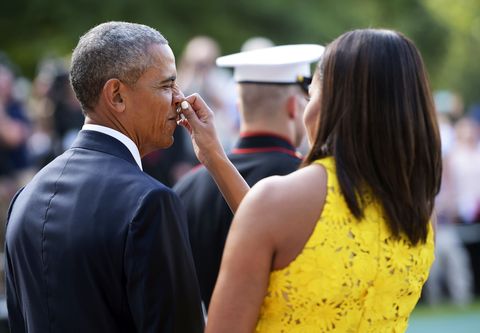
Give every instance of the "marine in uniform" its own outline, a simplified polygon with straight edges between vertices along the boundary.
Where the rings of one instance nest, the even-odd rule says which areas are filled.
[[[309,45],[286,45],[239,53],[218,58],[217,65],[234,68],[234,78],[237,84],[240,116],[240,138],[228,157],[250,186],[268,176],[288,174],[299,168],[301,157],[295,149],[301,144],[304,135],[303,116],[311,73],[310,64],[317,61],[323,52],[323,46],[307,44]],[[233,216],[231,211],[208,172],[202,165],[193,170],[179,181],[174,188],[186,207],[190,241],[203,301],[207,308],[211,298],[219,270],[224,246]]]

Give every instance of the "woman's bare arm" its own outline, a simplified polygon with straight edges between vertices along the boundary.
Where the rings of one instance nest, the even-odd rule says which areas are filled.
[[[198,94],[194,94],[185,98],[190,105],[185,109],[181,110],[187,119],[179,120],[179,124],[185,127],[190,133],[196,155],[200,162],[205,166],[212,176],[233,213],[235,213],[241,201],[250,188],[243,178],[227,157],[219,140],[214,125],[214,114],[203,100]]]
[[[266,294],[275,250],[275,243],[271,233],[275,230],[273,224],[276,218],[275,213],[268,201],[268,192],[272,189],[262,185],[266,183],[262,181],[253,187],[242,202],[234,218],[227,239],[223,255],[221,267],[208,312],[207,333],[225,332],[234,333],[250,333],[254,332],[261,305]]]

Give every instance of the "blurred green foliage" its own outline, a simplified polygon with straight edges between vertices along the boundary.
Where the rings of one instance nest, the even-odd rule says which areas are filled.
[[[476,101],[480,101],[480,23],[480,0],[295,0],[142,0],[133,1],[123,0],[76,0],[72,1],[52,0],[3,0],[0,6],[0,49],[7,53],[21,69],[23,76],[34,77],[38,60],[48,55],[68,55],[82,34],[98,23],[111,20],[121,20],[142,23],[155,27],[169,39],[172,48],[178,57],[189,39],[197,35],[209,35],[218,41],[224,54],[238,51],[243,42],[249,37],[261,35],[272,39],[276,44],[295,43],[317,43],[326,44],[345,31],[357,28],[374,27],[392,28],[400,31],[415,41],[422,53],[435,89],[448,89],[457,91],[464,97],[467,104]]]

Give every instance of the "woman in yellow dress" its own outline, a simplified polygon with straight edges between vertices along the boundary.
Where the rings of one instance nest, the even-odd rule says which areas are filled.
[[[435,113],[426,73],[420,54],[412,42],[397,31],[367,29],[347,32],[328,45],[314,75],[304,119],[311,148],[302,168],[290,175],[270,177],[260,182],[250,190],[226,158],[211,124],[212,113],[198,95],[186,97],[192,107],[184,111],[187,119],[181,123],[190,129],[199,159],[209,169],[231,207],[236,212],[225,248],[220,272],[208,313],[206,332],[405,332],[410,314],[418,300],[433,260],[433,233],[431,220],[434,198],[439,189],[441,168],[440,145]]]

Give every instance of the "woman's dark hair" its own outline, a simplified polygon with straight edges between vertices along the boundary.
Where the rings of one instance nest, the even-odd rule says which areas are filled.
[[[321,81],[321,107],[316,140],[302,165],[307,165],[320,158],[334,156],[339,184],[351,212],[359,219],[363,216],[363,191],[370,191],[382,204],[386,220],[393,235],[397,237],[403,232],[414,245],[426,241],[429,220],[434,206],[434,199],[440,187],[441,165],[440,140],[435,111],[425,68],[418,50],[410,40],[400,33],[386,30],[365,29],[348,32],[340,36],[327,47],[316,73]]]

